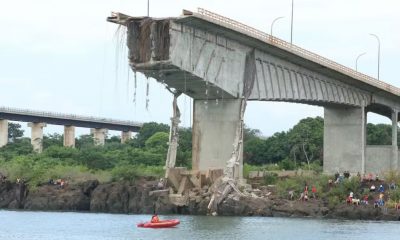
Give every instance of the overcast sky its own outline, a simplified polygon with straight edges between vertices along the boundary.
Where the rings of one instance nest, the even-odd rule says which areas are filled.
[[[105,21],[112,10],[135,16],[142,16],[147,14],[147,0],[26,0],[0,1],[1,12],[0,17],[0,106],[4,106],[106,117],[143,122],[152,121],[168,123],[172,109],[172,96],[151,78],[150,83],[150,104],[148,112],[145,107],[145,78],[138,73],[137,102],[133,103],[133,74],[127,68],[127,52],[123,32],[117,32],[117,25]],[[399,87],[400,51],[400,1],[392,0],[337,0],[333,1],[319,0],[295,0],[294,23],[294,44],[336,61],[349,67],[354,67],[357,54],[367,52],[359,61],[359,71],[374,77],[377,75],[377,41],[369,33],[377,34],[381,41],[381,80]],[[249,0],[245,1],[227,0],[150,0],[150,15],[155,17],[172,16],[179,16],[182,9],[194,10],[199,6],[242,22],[263,31],[269,32],[271,23],[276,17],[285,16],[274,24],[274,35],[290,42],[290,26],[291,0]],[[323,108],[299,104],[260,102],[253,102],[248,105],[244,122],[250,127],[260,129],[264,135],[270,135],[278,131],[286,131],[304,117],[323,116]],[[184,114],[182,118],[184,126],[190,126],[190,98],[181,96],[180,107]],[[388,119],[369,113],[367,121],[389,123]],[[45,133],[56,132],[62,133],[62,127],[48,126]],[[88,133],[89,129],[79,129],[78,133]]]

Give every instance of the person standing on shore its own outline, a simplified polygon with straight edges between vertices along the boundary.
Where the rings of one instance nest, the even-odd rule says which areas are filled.
[[[312,187],[312,194],[314,199],[316,199],[316,194],[317,190],[314,184]]]
[[[379,188],[379,192],[382,193],[384,192],[384,188],[382,184],[381,184]]]

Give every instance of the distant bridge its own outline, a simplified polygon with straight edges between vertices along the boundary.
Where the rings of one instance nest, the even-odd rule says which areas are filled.
[[[94,117],[69,114],[65,114],[52,112],[36,111],[25,109],[21,109],[4,107],[0,107],[0,148],[8,143],[8,120],[14,121],[29,122],[29,125],[32,129],[32,138],[31,138],[34,149],[40,152],[42,149],[43,127],[47,124],[60,125],[64,125],[64,146],[75,147],[75,127],[91,128],[94,135],[94,140],[97,145],[103,145],[105,140],[105,136],[108,130],[122,131],[121,141],[124,142],[130,138],[132,132],[138,132],[142,126],[142,123],[105,118]]]

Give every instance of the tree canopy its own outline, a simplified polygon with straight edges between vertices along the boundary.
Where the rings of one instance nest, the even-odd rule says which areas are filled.
[[[12,176],[26,176],[35,180],[50,176],[59,176],[63,174],[75,175],[67,171],[76,171],[88,174],[100,171],[112,174],[115,179],[129,179],[129,174],[140,174],[147,171],[142,166],[149,167],[160,174],[164,165],[168,148],[169,125],[151,122],[144,124],[139,133],[132,139],[125,144],[121,144],[119,136],[107,137],[105,146],[94,146],[92,135],[81,135],[76,140],[76,148],[69,148],[63,147],[63,135],[57,134],[46,135],[43,140],[44,150],[41,154],[34,153],[29,138],[25,138],[20,124],[9,123],[10,143],[0,149],[0,172],[6,171]],[[314,164],[321,165],[323,157],[323,119],[319,117],[302,119],[292,128],[287,131],[278,132],[269,137],[262,137],[260,131],[246,126],[244,130],[244,163],[254,165],[276,164],[285,169],[291,169],[297,166]],[[182,127],[179,131],[179,145],[177,154],[176,165],[181,166],[191,167],[192,145],[192,129]],[[377,145],[391,145],[391,125],[383,124],[367,124],[367,143]],[[141,169],[142,172],[133,170],[126,169]]]

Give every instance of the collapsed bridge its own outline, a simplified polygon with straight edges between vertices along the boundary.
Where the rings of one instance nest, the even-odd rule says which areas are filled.
[[[166,85],[175,96],[175,100],[181,92],[193,98],[193,151],[192,164],[193,170],[223,169],[235,178],[242,178],[243,132],[243,117],[247,101],[279,101],[301,103],[324,107],[324,171],[328,173],[345,170],[360,173],[385,171],[399,168],[397,140],[397,125],[400,107],[400,89],[358,72],[287,42],[230,19],[200,8],[198,12],[184,11],[182,16],[173,18],[132,17],[119,13],[114,13],[107,20],[127,27],[127,43],[129,50],[129,62],[133,71],[138,71]],[[372,147],[366,145],[366,112],[373,112],[391,118],[393,125],[391,146]],[[177,146],[175,133],[180,113],[174,101],[174,114],[167,163],[173,156]]]

